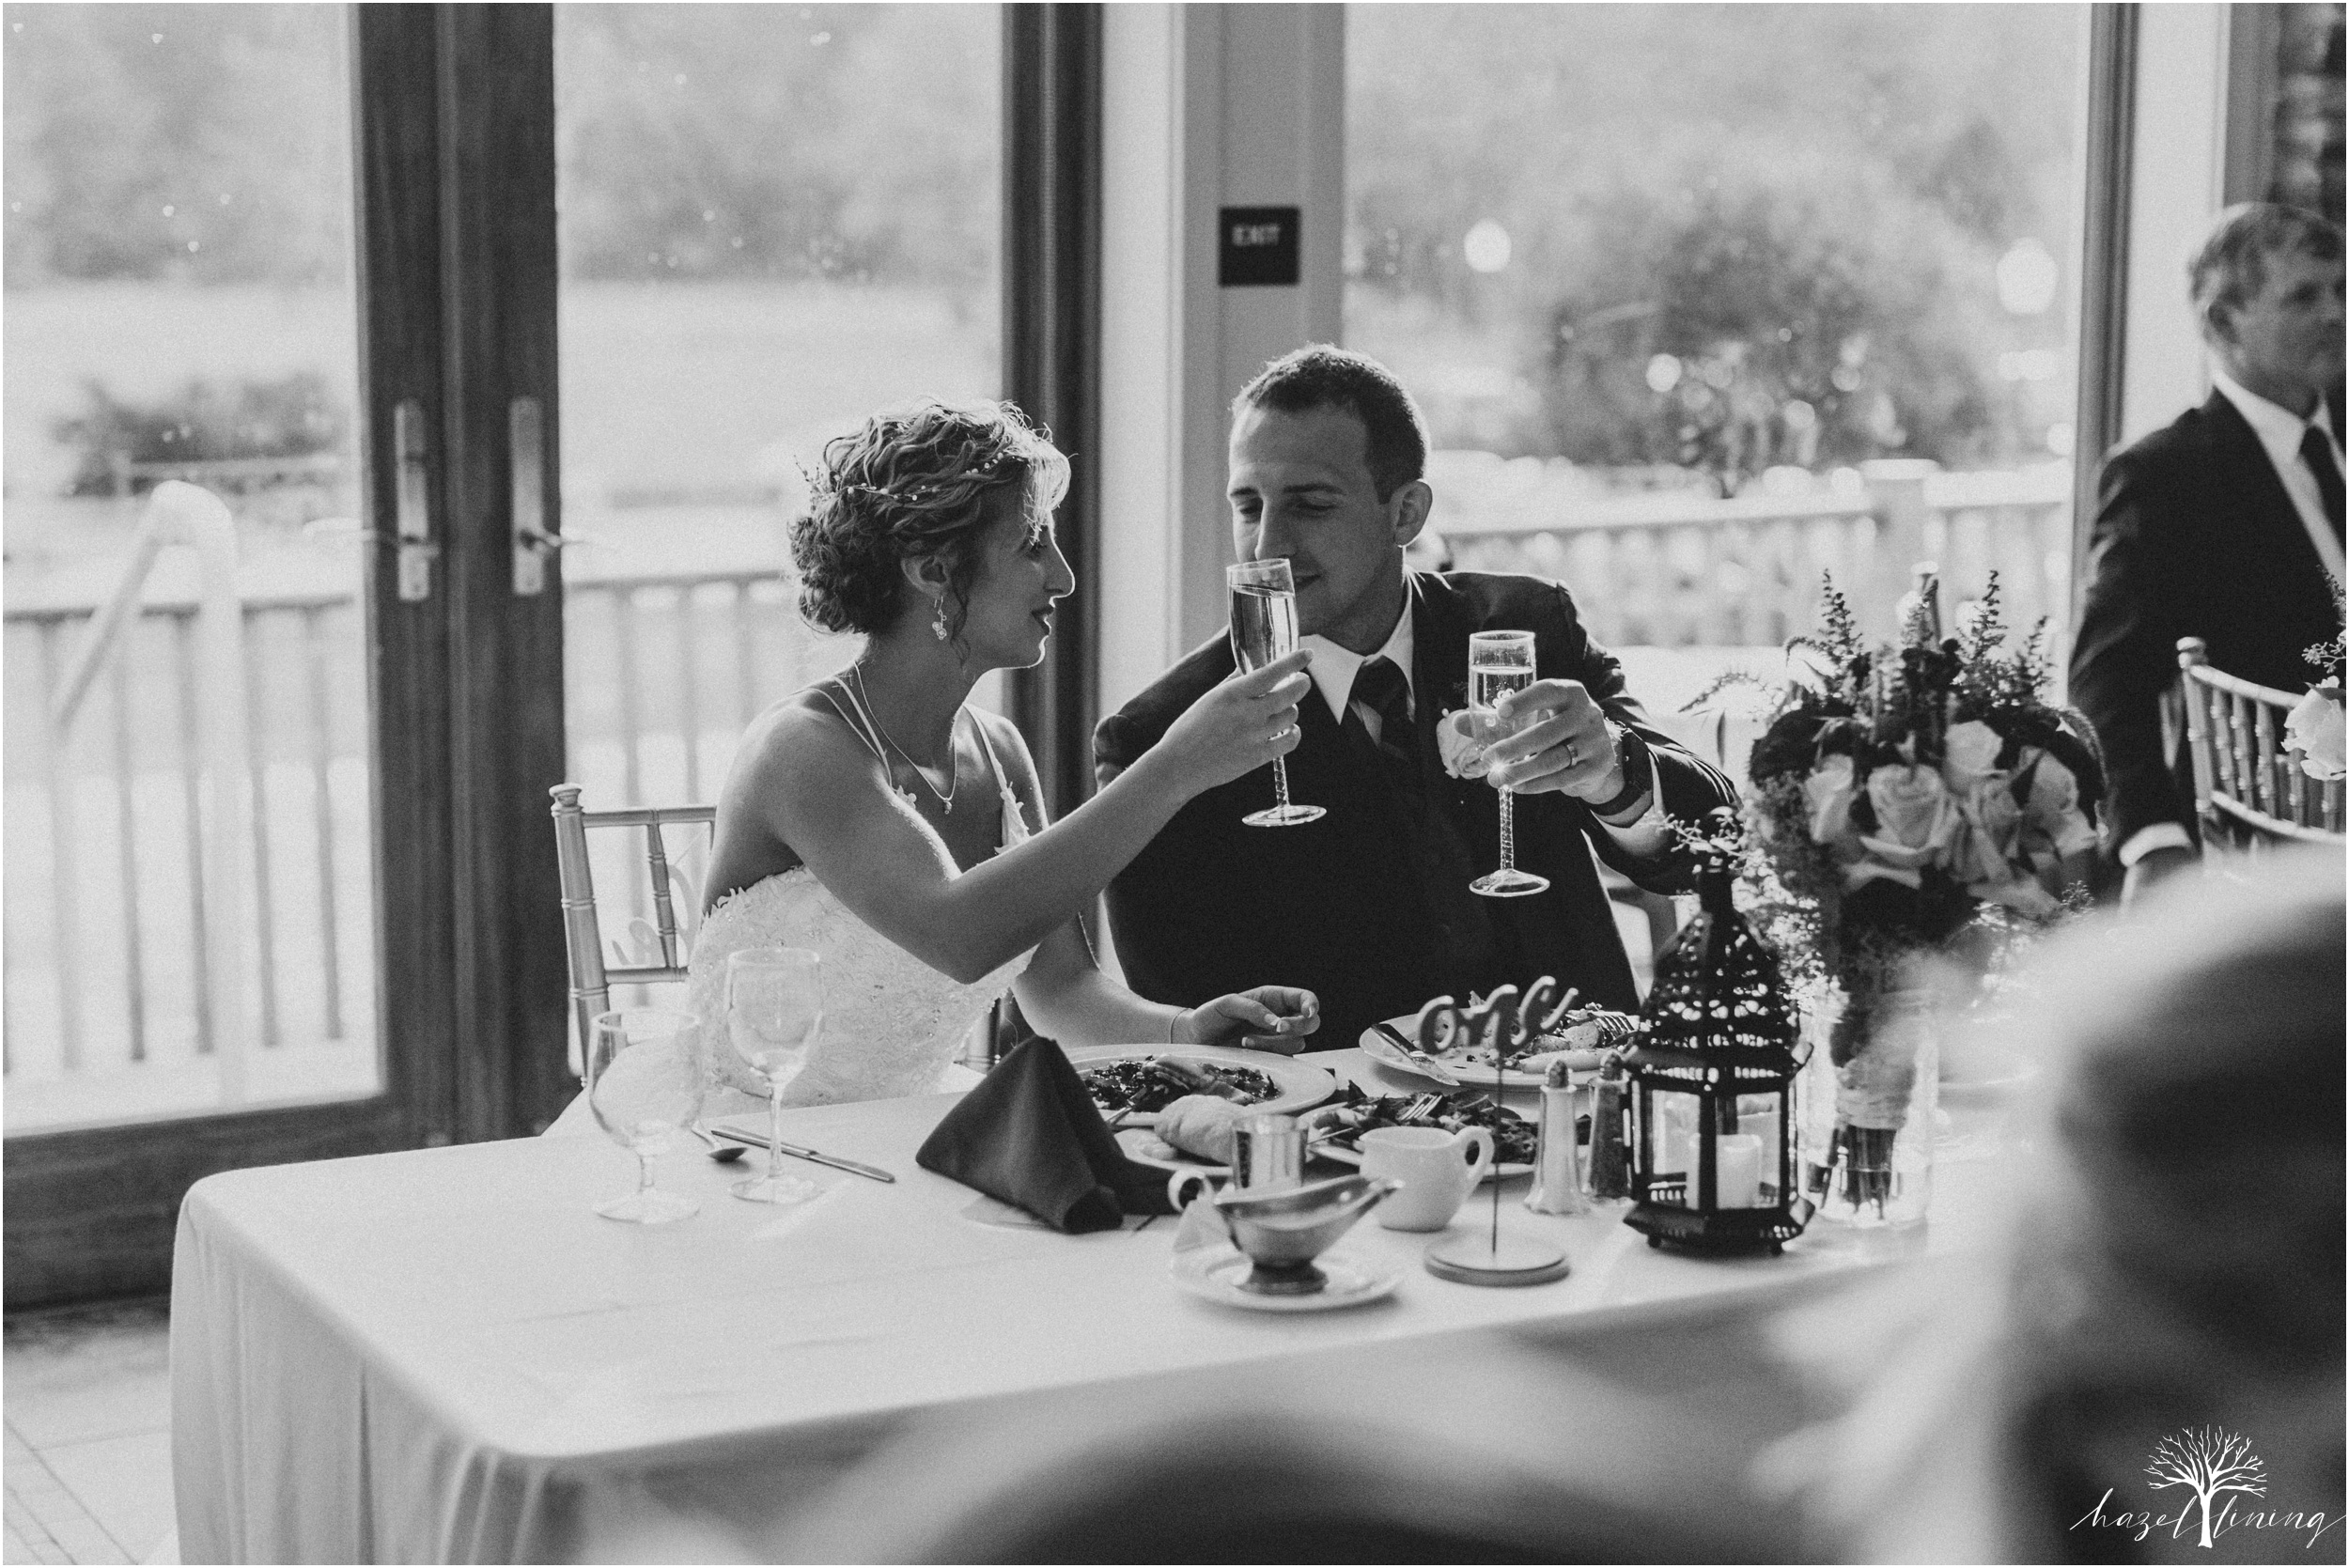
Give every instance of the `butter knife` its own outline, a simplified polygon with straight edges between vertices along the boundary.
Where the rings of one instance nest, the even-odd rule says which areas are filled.
[[[1382,1021],[1373,1025],[1374,1031],[1400,1049],[1424,1075],[1448,1087],[1461,1087],[1461,1080],[1426,1053],[1413,1046],[1401,1032],[1390,1024]]]
[[[886,1183],[894,1183],[896,1177],[886,1170],[786,1142],[772,1145],[783,1155]],[[770,1146],[766,1139],[746,1134],[723,1126],[709,1128],[719,1136],[762,1150]]]

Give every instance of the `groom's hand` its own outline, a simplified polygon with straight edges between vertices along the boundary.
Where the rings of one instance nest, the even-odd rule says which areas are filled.
[[[1614,739],[1602,711],[1581,682],[1547,678],[1503,699],[1498,708],[1503,721],[1532,722],[1486,749],[1487,782],[1524,794],[1559,791],[1590,801],[1608,801],[1623,791],[1625,781]]]

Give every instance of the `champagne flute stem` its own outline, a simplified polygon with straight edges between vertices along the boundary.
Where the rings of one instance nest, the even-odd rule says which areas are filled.
[[[1513,792],[1504,787],[1499,791],[1500,869],[1503,872],[1515,871],[1514,847]]]
[[[1275,776],[1277,804],[1284,814],[1289,808],[1291,803],[1283,758],[1276,757],[1272,764]]]
[[[630,1150],[637,1157],[639,1172],[637,1193],[639,1197],[650,1191],[654,1185],[651,1157],[642,1146],[632,1145]]]

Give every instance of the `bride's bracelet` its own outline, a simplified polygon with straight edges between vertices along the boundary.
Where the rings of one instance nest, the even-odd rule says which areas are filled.
[[[1182,1019],[1187,1014],[1189,1010],[1178,1007],[1171,1017],[1168,1023],[1165,1043],[1171,1045],[1175,1043],[1175,1032]]]

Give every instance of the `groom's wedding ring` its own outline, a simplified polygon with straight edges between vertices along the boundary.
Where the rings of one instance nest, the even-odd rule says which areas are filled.
[[[1566,768],[1570,771],[1579,765],[1579,752],[1574,742],[1570,739],[1565,743],[1566,756]]]

